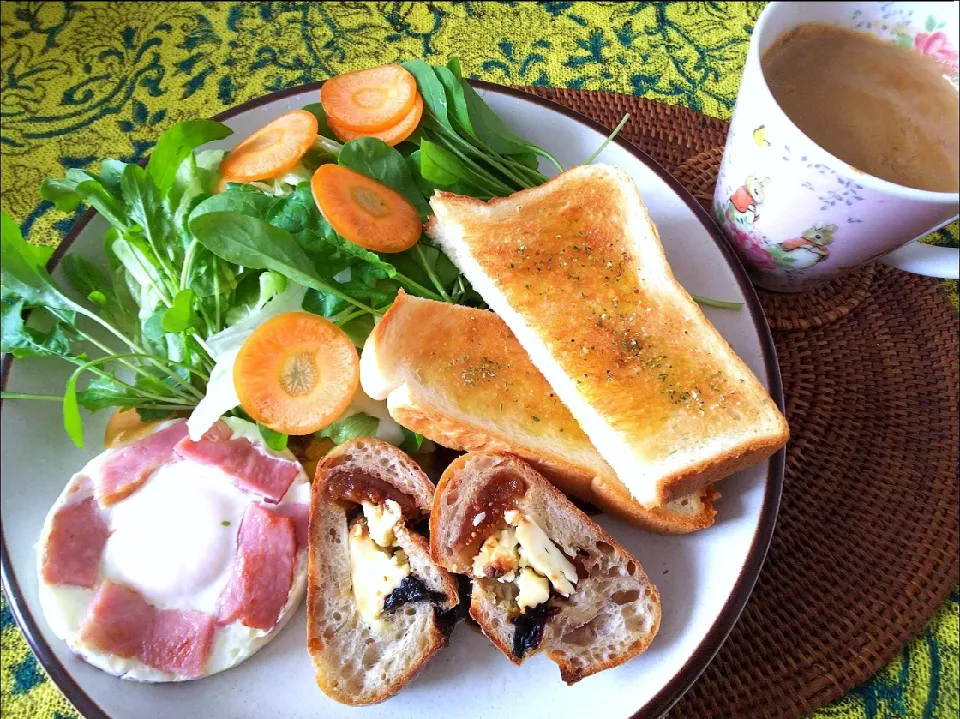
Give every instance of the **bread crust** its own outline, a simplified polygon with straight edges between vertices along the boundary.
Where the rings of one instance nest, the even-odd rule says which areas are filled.
[[[361,362],[361,382],[369,396],[387,399],[391,416],[400,424],[440,444],[457,450],[510,452],[523,458],[564,492],[589,503],[633,525],[665,534],[687,533],[712,526],[716,512],[712,503],[720,494],[700,487],[670,506],[646,508],[639,504],[602,458],[526,354],[505,323],[492,312],[413,297],[402,292],[366,341]]]
[[[551,506],[553,511],[577,526],[577,556],[584,550],[589,558],[590,548],[604,546],[603,553],[616,558],[618,564],[627,568],[627,577],[644,590],[653,616],[646,631],[629,633],[631,640],[627,646],[604,659],[587,662],[579,661],[565,647],[564,632],[576,631],[589,626],[605,607],[600,606],[591,618],[582,617],[575,626],[567,626],[561,631],[555,629],[565,621],[565,607],[545,625],[543,640],[537,649],[520,657],[513,655],[512,636],[503,630],[492,606],[496,605],[480,582],[493,580],[473,580],[470,614],[478,623],[484,633],[511,662],[519,666],[530,656],[542,650],[559,666],[562,680],[569,685],[600,671],[621,665],[645,651],[658,631],[660,622],[659,594],[636,559],[606,531],[577,509],[559,490],[523,461],[509,453],[473,452],[456,459],[446,470],[437,486],[431,518],[431,554],[438,563],[452,571],[468,574],[472,571],[473,549],[463,542],[462,527],[452,526],[464,518],[462,503],[472,501],[485,483],[505,470],[522,479],[527,489],[518,506],[526,512],[538,512],[529,502]],[[570,543],[550,538],[563,546],[569,555]],[[580,577],[579,591],[592,575]],[[498,612],[505,617],[508,610],[501,606]]]
[[[485,202],[438,191],[430,201],[435,212],[426,229],[510,327],[606,459],[645,507],[661,506],[768,457],[785,444],[789,435],[785,419],[746,365],[739,359],[670,271],[656,227],[651,222],[634,183],[625,173],[605,165],[569,169],[544,185]],[[642,480],[625,476],[638,463],[645,469]],[[716,438],[712,448],[688,438]]]
[[[329,604],[338,603],[357,613],[352,591],[347,544],[347,506],[328,497],[326,484],[332,470],[346,460],[355,463],[369,453],[377,453],[389,459],[394,473],[385,472],[383,466],[371,462],[364,468],[414,500],[425,516],[432,507],[433,485],[416,463],[395,447],[374,438],[363,438],[339,445],[319,463],[311,492],[307,602],[307,645],[315,668],[318,687],[329,697],[343,704],[362,706],[382,702],[395,694],[414,678],[437,652],[447,645],[449,633],[439,626],[434,609],[429,606],[417,645],[407,664],[387,680],[358,692],[354,683],[340,671],[356,657],[341,656],[334,644],[335,639],[343,640],[343,633],[363,631],[362,620],[358,615],[335,624],[329,617]],[[412,566],[430,563],[435,571],[435,589],[447,597],[441,608],[449,611],[459,604],[459,594],[456,582],[446,571],[432,562],[427,540],[400,522],[394,529],[398,544],[406,553]],[[399,616],[392,621],[406,621]]]

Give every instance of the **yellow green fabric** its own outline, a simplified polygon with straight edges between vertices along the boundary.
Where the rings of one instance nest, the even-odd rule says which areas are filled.
[[[437,63],[457,54],[469,75],[500,83],[612,90],[682,105],[725,119],[730,118],[751,31],[763,5],[751,3],[415,3],[409,2],[279,3],[75,3],[4,2],[0,8],[1,207],[16,218],[30,241],[54,246],[79,215],[66,215],[38,198],[40,180],[111,157],[138,161],[166,127],[179,120],[207,116],[272,91],[320,79],[345,71],[418,56]],[[956,591],[929,623],[883,672],[814,716],[835,719],[958,716],[958,595]],[[45,675],[22,638],[4,598],[2,606],[2,716],[10,719],[76,717],[76,713]],[[957,247],[956,223],[932,239]]]

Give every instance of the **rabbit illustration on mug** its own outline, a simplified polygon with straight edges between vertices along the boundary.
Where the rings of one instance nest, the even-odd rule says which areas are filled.
[[[837,225],[820,221],[802,233],[800,237],[780,242],[776,246],[782,253],[783,260],[777,264],[788,271],[797,271],[809,268],[829,258],[829,249],[826,247],[834,241],[834,235],[838,229]]]
[[[730,197],[728,209],[732,220],[742,230],[750,229],[760,217],[759,208],[764,202],[764,187],[771,182],[769,178],[760,179],[754,175],[749,175],[743,185],[737,188]]]

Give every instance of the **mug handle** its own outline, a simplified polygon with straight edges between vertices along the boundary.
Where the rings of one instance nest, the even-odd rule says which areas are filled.
[[[881,262],[896,268],[909,272],[942,279],[960,279],[960,249],[940,247],[913,241],[881,257]]]

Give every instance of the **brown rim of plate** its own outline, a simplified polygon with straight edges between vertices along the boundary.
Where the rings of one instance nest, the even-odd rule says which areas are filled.
[[[764,497],[757,526],[751,545],[734,586],[715,621],[682,667],[652,699],[634,713],[632,719],[659,717],[667,711],[697,679],[713,658],[739,618],[757,580],[773,534],[783,485],[785,449],[781,448],[769,461]],[[757,295],[733,249],[701,206],[662,166],[632,144],[618,137],[614,142],[656,173],[685,203],[717,245],[734,275],[743,295],[761,344],[769,391],[781,412],[785,411],[782,383],[773,339]],[[42,633],[36,620],[25,605],[19,583],[11,565],[3,531],[0,524],[0,578],[13,614],[29,645],[52,680],[79,712],[88,719],[113,719],[85,692],[58,658]],[[611,130],[560,104],[513,88],[478,80],[470,80],[472,85],[484,91],[503,94],[532,103],[559,113],[587,128],[607,136]],[[224,121],[250,110],[302,93],[321,90],[323,80],[282,90],[250,100],[214,116],[215,120]],[[68,231],[47,263],[48,270],[53,271],[73,243],[96,213],[89,208]],[[14,357],[5,355],[0,370],[0,389],[5,386]]]

